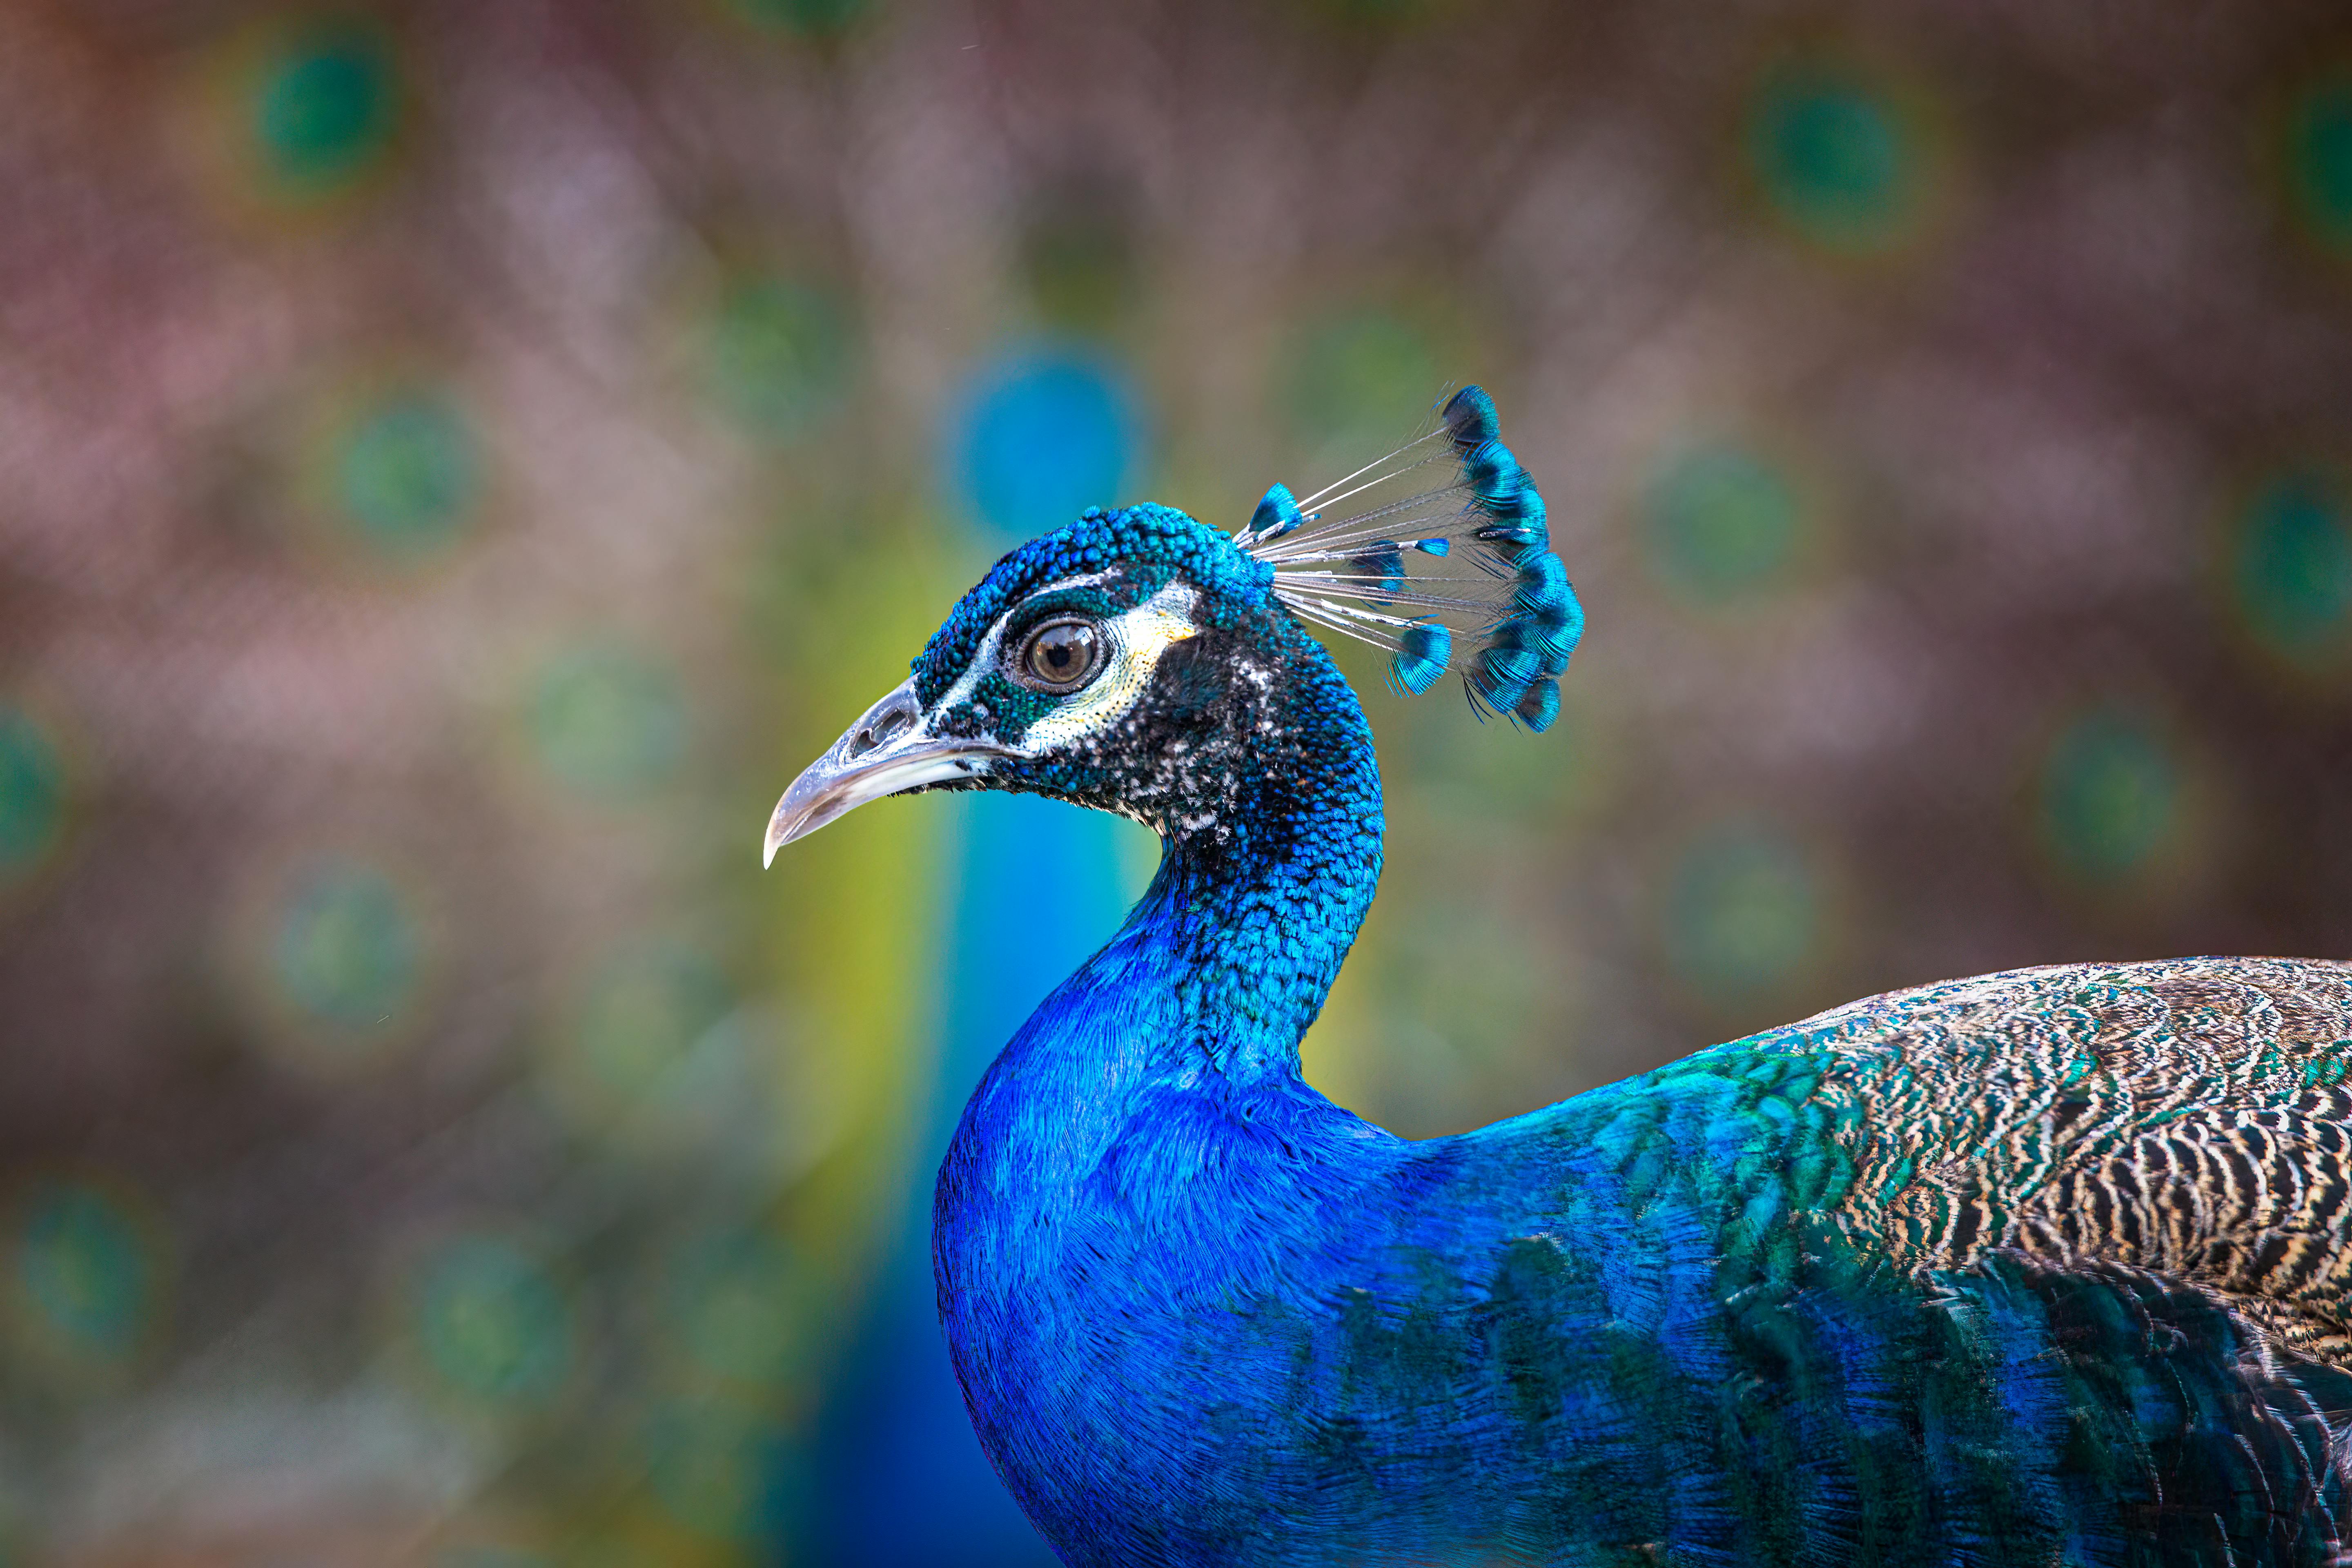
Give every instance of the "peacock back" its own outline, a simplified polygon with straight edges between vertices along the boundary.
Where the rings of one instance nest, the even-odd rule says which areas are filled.
[[[2352,1239],[2344,1202],[2352,1123],[2352,965],[2287,959],[2195,959],[2026,969],[1858,1001],[1478,1133],[1505,1169],[1547,1163],[1562,1173],[1554,1226],[1503,1243],[1486,1311],[1518,1344],[1492,1365],[1536,1421],[1523,1475],[1551,1506],[1533,1538],[1644,1543],[1689,1562],[2340,1563],[2352,1400]],[[1592,1325],[1590,1342],[1526,1332],[1538,1323]],[[1559,1429],[1561,1410],[1581,1410],[1582,1431]]]

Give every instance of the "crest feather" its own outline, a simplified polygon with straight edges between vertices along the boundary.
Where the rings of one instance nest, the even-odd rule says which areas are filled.
[[[1437,427],[1302,501],[1282,484],[1272,486],[1234,543],[1274,569],[1273,592],[1302,620],[1391,650],[1390,682],[1408,696],[1426,691],[1465,650],[1459,668],[1472,705],[1541,731],[1558,716],[1558,680],[1582,634],[1583,615],[1560,560],[1550,549],[1544,501],[1500,436],[1494,401],[1479,387],[1467,385],[1443,405]],[[1342,516],[1330,514],[1360,496],[1367,499]],[[1433,485],[1427,469],[1441,463],[1444,479]]]

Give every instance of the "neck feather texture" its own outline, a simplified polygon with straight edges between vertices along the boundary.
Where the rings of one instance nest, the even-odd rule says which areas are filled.
[[[1215,1070],[1238,1085],[1297,1076],[1301,1037],[1317,1016],[1370,904],[1381,865],[1381,792],[1369,729],[1352,692],[1321,647],[1300,634],[1280,658],[1243,675],[1227,725],[1203,742],[1196,776],[1219,778],[1214,794],[1160,814],[1165,847],[1159,873],[1115,941],[1073,981],[1073,986],[1127,973],[1139,960],[1168,990],[1163,1044],[1176,1059]]]
[[[1164,1090],[1219,1102],[1282,1103],[1333,1135],[1351,1140],[1372,1131],[1309,1090],[1299,1079],[1299,1042],[1321,1006],[1369,907],[1381,869],[1381,799],[1370,734],[1355,698],[1325,651],[1301,633],[1268,658],[1219,664],[1236,671],[1217,721],[1173,741],[1181,756],[1171,773],[1196,781],[1148,810],[1166,845],[1158,875],[1116,935],[1037,1009],[991,1068],[966,1110],[940,1189],[941,1224],[953,1228],[976,1218],[959,1204],[1030,1201],[1088,1180],[1120,1146],[1165,1132],[1153,1109]]]

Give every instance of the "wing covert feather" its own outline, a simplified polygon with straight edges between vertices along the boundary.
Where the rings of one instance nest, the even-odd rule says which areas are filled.
[[[2352,1363],[2352,965],[2307,960],[2201,958],[2144,963],[2074,965],[2011,972],[1876,997],[1824,1014],[1786,1032],[1789,1049],[1830,1047],[1833,1062],[1815,1093],[1831,1101],[1854,1177],[1828,1217],[1915,1270],[1966,1267],[2001,1248],[2057,1265],[2095,1259],[2149,1270],[2209,1290],[2304,1353]]]

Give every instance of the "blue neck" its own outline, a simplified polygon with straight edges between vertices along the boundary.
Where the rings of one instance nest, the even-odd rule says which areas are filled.
[[[1156,804],[1130,792],[1120,804],[1155,820],[1167,847],[1157,877],[1118,932],[1031,1016],[975,1089],[939,1175],[934,1211],[934,1268],[942,1328],[982,1444],[1027,1511],[1072,1563],[1110,1560],[1087,1547],[1111,1512],[1133,1522],[1169,1507],[1168,1466],[1193,1471],[1208,1412],[1238,1410],[1284,1385],[1295,1344],[1255,1360],[1231,1342],[1234,1302],[1321,1301],[1327,1281],[1360,1279],[1345,1255],[1367,1235],[1362,1196],[1412,1148],[1316,1095],[1299,1078],[1299,1049],[1370,903],[1381,866],[1380,785],[1368,728],[1353,698],[1320,648],[1277,647],[1231,694],[1215,728],[1168,747],[1174,799]],[[1119,1561],[1227,1561],[1230,1555],[1173,1551]],[[1190,1337],[1202,1325],[1227,1336],[1218,1348]]]
[[[1014,1185],[1083,1181],[1137,1123],[1139,1106],[1163,1089],[1227,1099],[1308,1096],[1324,1113],[1367,1131],[1299,1083],[1299,1041],[1319,1011],[1371,900],[1381,864],[1381,790],[1369,725],[1329,657],[1302,636],[1255,719],[1205,745],[1200,776],[1218,779],[1218,794],[1156,812],[1165,846],[1159,872],[1118,933],[1037,1009],[992,1066],[967,1109],[950,1163],[1026,1173]]]
[[[1382,797],[1370,732],[1353,694],[1322,649],[1302,637],[1276,689],[1266,694],[1262,722],[1245,725],[1213,763],[1225,781],[1215,798],[1160,813],[1164,858],[1151,884],[1111,943],[1074,977],[1069,988],[1094,988],[1141,966],[1164,1009],[1154,1021],[1170,1068],[1214,1071],[1238,1086],[1297,1079],[1301,1038],[1318,1013],[1371,902],[1381,867]]]
[[[1178,836],[1167,844],[1159,871],[1113,943],[1080,971],[1074,986],[1141,962],[1168,990],[1164,1022],[1171,1067],[1188,1063],[1220,1074],[1238,1085],[1297,1076],[1301,1037],[1318,1014],[1371,900],[1381,864],[1378,776],[1368,764],[1343,797],[1327,797],[1270,831],[1264,821],[1244,825],[1242,843],[1208,846]]]

